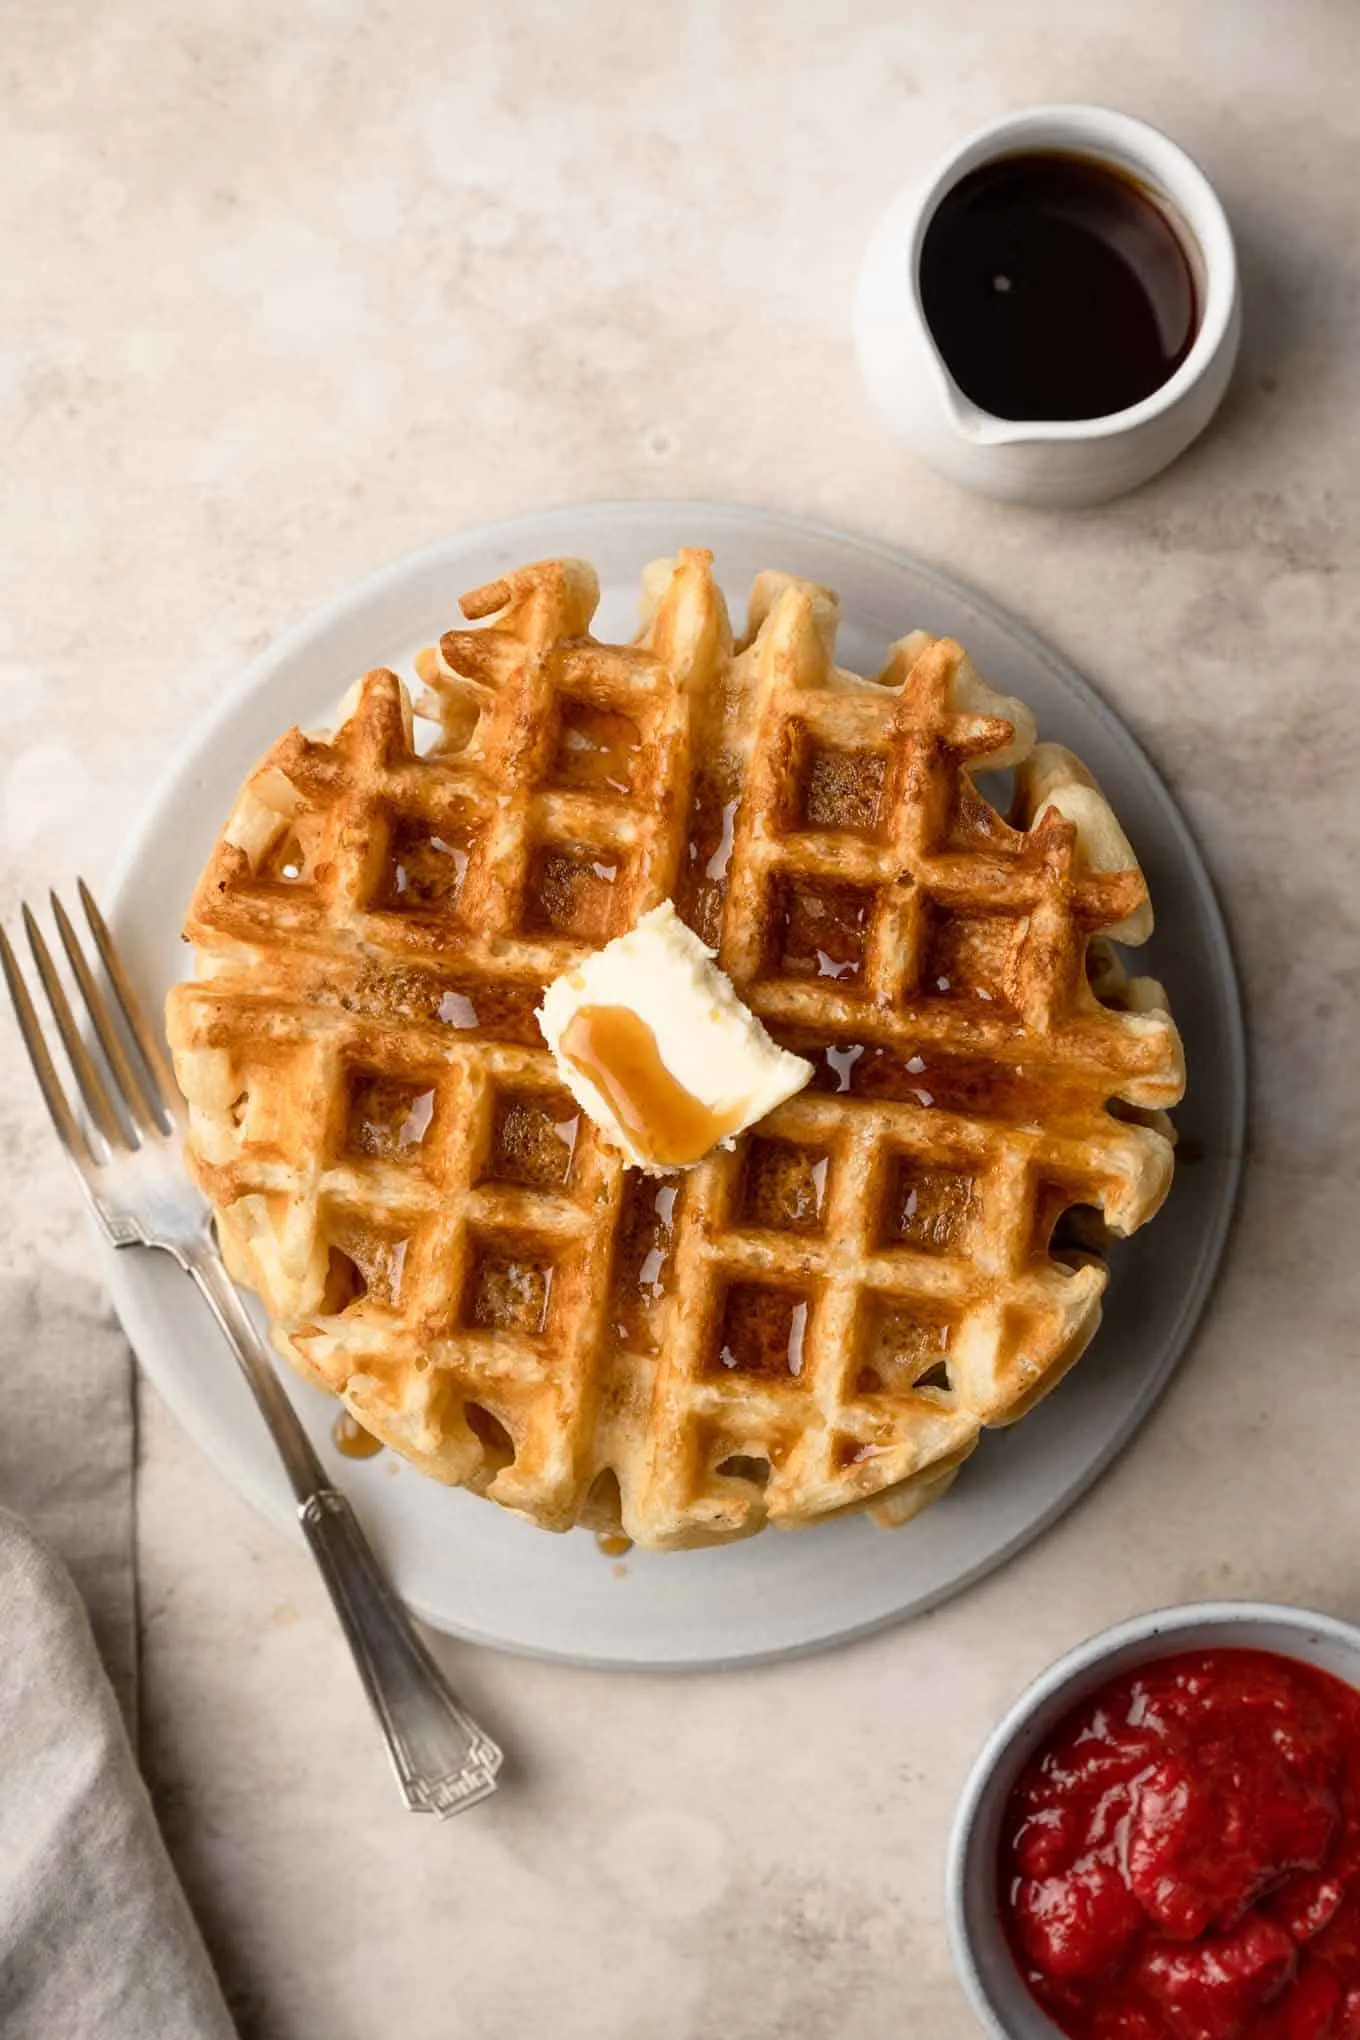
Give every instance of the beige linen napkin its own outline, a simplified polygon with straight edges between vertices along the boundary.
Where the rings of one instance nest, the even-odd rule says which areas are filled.
[[[135,1698],[132,1361],[111,1316],[90,1288],[52,1273],[0,1283],[0,1375],[6,1386],[0,1441],[0,2030],[5,2040],[234,2040],[234,2031],[194,1922],[167,1856],[127,1736]]]
[[[4,1386],[3,1419],[0,1423],[0,1505],[19,1515],[58,1552],[77,1584],[130,1733],[135,1734],[136,1621],[133,1518],[134,1434],[132,1356],[109,1307],[90,1284],[47,1267],[34,1275],[0,1281],[0,1379]]]
[[[169,1863],[79,1596],[55,1555],[14,1516],[0,1510],[0,1603],[4,1630],[0,1662],[0,2029],[8,2040],[233,2040],[233,2028],[184,1897]]]

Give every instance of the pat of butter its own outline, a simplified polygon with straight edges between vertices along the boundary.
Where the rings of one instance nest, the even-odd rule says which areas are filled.
[[[719,1142],[726,1144],[808,1083],[813,1065],[777,1047],[713,961],[713,954],[682,921],[668,900],[644,915],[634,927],[549,984],[537,1016],[564,1082],[582,1108],[631,1163],[652,1174],[695,1164]]]

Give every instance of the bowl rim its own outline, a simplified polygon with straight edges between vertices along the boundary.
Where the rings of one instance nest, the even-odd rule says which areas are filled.
[[[984,1980],[969,1916],[975,1851],[981,1819],[1006,1760],[1027,1727],[1041,1714],[1054,1720],[1099,1680],[1086,1678],[1132,1646],[1149,1645],[1148,1661],[1176,1654],[1177,1640],[1188,1630],[1211,1628],[1249,1632],[1258,1628],[1286,1629],[1320,1642],[1325,1639],[1355,1659],[1355,1685],[1360,1689],[1360,1624],[1298,1605],[1241,1598],[1176,1604],[1135,1615],[1093,1634],[1061,1655],[1024,1688],[988,1736],[972,1764],[956,1805],[946,1850],[944,1895],[946,1932],[955,1969],[982,2028],[996,2040],[1031,2040],[1006,2023]],[[1034,2040],[1064,2038],[1034,1999]],[[1206,1644],[1204,1648],[1251,1648],[1246,1639],[1240,1644]],[[1277,1643],[1258,1646],[1287,1656]]]

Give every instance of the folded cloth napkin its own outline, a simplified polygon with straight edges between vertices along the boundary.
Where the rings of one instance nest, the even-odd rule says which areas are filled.
[[[0,1509],[0,2031],[6,2040],[234,2040],[234,2031],[198,1932],[166,1853],[79,1595],[59,1559],[14,1515]]]
[[[0,1281],[0,1378],[5,1382],[5,1421],[0,1427],[0,1506],[19,1514],[62,1558],[87,1606],[103,1660],[131,1733],[135,1735],[136,1646],[133,1532],[134,1429],[132,1356],[110,1309],[92,1284],[51,1266]]]

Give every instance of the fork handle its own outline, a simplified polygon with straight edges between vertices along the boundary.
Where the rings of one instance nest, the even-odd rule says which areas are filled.
[[[408,1808],[448,1816],[493,1793],[503,1754],[459,1704],[380,1567],[346,1497],[333,1486],[282,1385],[271,1356],[212,1242],[185,1256],[186,1267],[233,1349],[283,1462],[298,1503],[299,1519],[330,1596],[384,1738]]]

